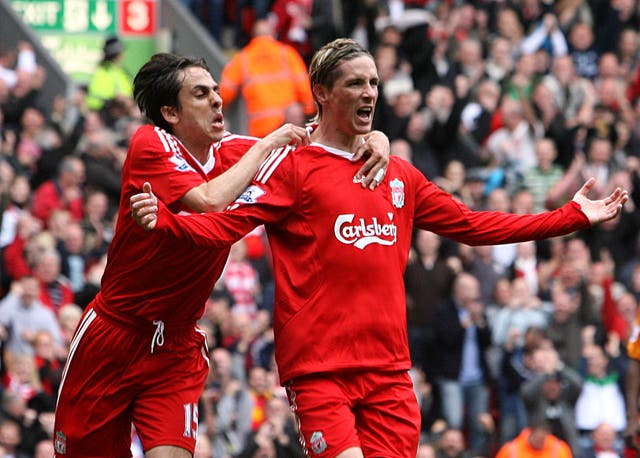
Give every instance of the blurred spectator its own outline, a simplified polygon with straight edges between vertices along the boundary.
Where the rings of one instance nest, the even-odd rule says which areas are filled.
[[[429,443],[421,443],[418,447],[416,458],[436,458],[436,451],[435,446]]]
[[[555,285],[551,291],[552,312],[547,329],[547,334],[553,345],[560,355],[562,361],[572,368],[577,368],[581,355],[582,329],[584,325],[592,323],[584,320],[579,312],[580,307],[579,303],[580,299],[578,295],[573,295],[561,285]]]
[[[510,268],[512,275],[515,279],[522,279],[526,285],[526,289],[518,292],[522,292],[524,297],[537,297],[540,283],[538,273],[538,260],[536,254],[536,245],[534,241],[516,243],[516,253],[514,261]]]
[[[85,275],[85,283],[83,289],[74,293],[75,304],[74,305],[82,311],[95,296],[99,290],[102,277],[105,271],[107,254],[105,253],[98,258],[93,260],[88,266]],[[67,304],[62,306],[65,307],[71,304]]]
[[[518,14],[514,8],[508,5],[498,7],[496,22],[496,34],[508,40],[512,50],[518,49],[524,37],[524,28],[519,19]]]
[[[269,17],[269,19],[274,21],[274,27],[276,36],[280,41],[293,47],[301,56],[307,65],[310,61],[312,52],[310,37],[310,30],[312,23],[311,12],[313,4],[313,0],[274,0]]]
[[[62,243],[58,246],[61,262],[61,274],[69,280],[71,288],[75,294],[83,290],[86,282],[85,273],[88,266],[88,259],[84,250],[85,235],[82,226],[76,222],[72,222],[67,226]]]
[[[455,278],[451,296],[438,307],[436,314],[436,349],[435,379],[440,393],[442,414],[449,427],[459,430],[468,425],[470,433],[470,448],[477,453],[484,453],[488,446],[485,427],[480,420],[482,414],[487,413],[489,408],[489,393],[488,389],[489,375],[484,353],[491,341],[491,332],[485,320],[483,306],[480,297],[480,286],[478,281],[472,274],[460,273]]]
[[[26,276],[20,280],[13,283],[11,291],[0,302],[0,334],[5,334],[2,340],[6,340],[5,350],[16,356],[21,355],[33,355],[35,337],[39,331],[47,331],[51,336],[55,345],[62,345],[61,330],[56,315],[39,300],[40,290],[38,282],[34,277]]]
[[[58,320],[60,325],[64,346],[67,351],[62,353],[67,354],[74,332],[80,320],[82,314],[82,310],[77,304],[64,304],[58,312]]]
[[[579,458],[595,458],[604,457],[619,458],[623,456],[622,447],[619,439],[613,426],[607,423],[601,423],[595,428],[591,434],[591,445],[585,449],[584,449]]]
[[[490,134],[491,132],[491,121],[500,99],[500,88],[497,82],[488,79],[484,79],[479,83],[474,97],[465,105],[461,115],[461,135],[469,134],[465,138],[471,143],[470,148],[480,154],[480,149]],[[467,163],[470,166],[479,165],[479,162],[485,159],[480,157],[474,162]]]
[[[119,201],[120,195],[122,167],[126,151],[116,143],[117,137],[106,128],[99,128],[94,131],[85,133],[82,144],[78,146],[78,155],[84,164],[85,174],[85,180],[89,189],[104,192],[109,198],[110,207],[114,208]]]
[[[552,56],[561,56],[567,54],[568,50],[568,44],[562,31],[560,30],[557,17],[552,13],[545,13],[542,17],[533,30],[520,44],[520,51],[526,54],[533,53],[542,48]]]
[[[19,452],[18,448],[22,440],[19,425],[14,421],[10,419],[0,419],[0,446],[4,451],[4,457],[23,458],[29,458],[29,455],[23,452]]]
[[[7,366],[6,371],[3,377],[3,386],[5,390],[18,394],[24,401],[28,403],[34,399],[37,394],[41,391],[41,384],[33,356],[28,354],[14,354],[6,360]]]
[[[49,439],[43,439],[37,443],[35,449],[34,453],[33,458],[49,458],[54,455],[54,450],[53,441]]]
[[[46,249],[37,256],[33,272],[40,286],[40,293],[39,298],[45,306],[57,313],[63,305],[74,302],[74,293],[68,278],[61,274],[61,259],[59,253],[54,249]]]
[[[3,209],[1,220],[2,222],[0,230],[0,247],[5,247],[15,240],[17,229],[19,216],[29,204],[31,191],[28,179],[25,175],[15,175],[10,183],[8,195],[6,195],[6,203],[3,203]]]
[[[503,170],[506,177],[506,185],[512,187],[516,184],[519,179],[536,165],[535,146],[535,141],[542,136],[541,124],[530,125],[525,118],[521,102],[508,96],[504,96],[500,105],[500,110],[503,126],[495,131],[487,138],[486,145],[491,157],[491,162]]]
[[[552,434],[568,443],[574,454],[578,454],[578,432],[575,423],[575,404],[582,389],[582,378],[577,372],[567,366],[560,358],[557,351],[547,342],[534,351],[533,362],[536,375],[531,379],[523,383],[520,390],[530,419],[537,418],[544,418],[550,425]]]
[[[575,66],[576,72],[579,76],[593,80],[598,75],[598,66],[599,52],[595,44],[595,37],[592,29],[592,25],[585,22],[576,22],[570,29],[568,34],[570,53]]]
[[[83,218],[84,210],[83,186],[85,179],[85,167],[82,161],[78,157],[69,156],[64,158],[60,165],[56,177],[49,180],[38,187],[33,194],[33,215],[42,221],[47,224],[52,211],[57,208],[63,208],[69,210],[74,220],[79,221]]]
[[[3,43],[0,43],[0,78],[6,85],[8,89],[12,90],[18,83],[21,71],[28,74],[36,71],[36,57],[32,47],[28,42],[19,42],[16,50],[11,49]]]
[[[55,342],[50,332],[45,330],[36,332],[33,340],[34,354],[36,367],[38,371],[38,375],[42,385],[42,392],[49,396],[50,400],[54,403],[57,396],[59,386],[61,382],[66,353],[63,354],[64,349],[60,344]]]
[[[561,180],[564,173],[562,167],[554,163],[557,156],[557,152],[555,144],[548,137],[535,141],[535,149],[537,161],[537,165],[524,174],[521,181],[521,185],[532,193],[534,200],[534,210],[536,214],[547,210],[547,196],[549,191],[555,184]]]
[[[310,116],[316,113],[306,65],[296,50],[276,40],[273,36],[273,28],[267,20],[257,20],[254,26],[252,40],[225,65],[220,78],[220,93],[225,103],[230,105],[241,93],[246,105],[248,120],[248,134],[261,138],[283,124],[286,110],[289,105],[297,103],[303,105],[306,116]]]
[[[13,241],[5,247],[4,254],[4,262],[6,269],[7,276],[13,281],[18,280],[24,276],[32,274],[33,261],[32,257],[39,248],[38,243],[38,236],[41,232],[43,225],[41,221],[33,216],[30,212],[24,211],[19,215],[16,230],[16,235]]]
[[[570,458],[574,457],[568,444],[553,434],[550,425],[543,419],[534,419],[530,421],[530,426],[524,429],[515,439],[504,444],[497,453],[496,458],[506,458],[513,457],[524,458],[545,457]]]
[[[121,65],[124,49],[122,41],[116,36],[110,36],[105,39],[103,47],[103,57],[95,71],[88,86],[86,102],[87,108],[94,111],[98,111],[108,108],[109,104],[115,101],[121,101],[128,105],[133,105],[133,87],[131,77]]]
[[[610,355],[599,345],[592,344],[584,347],[583,354],[585,367],[582,374],[584,381],[581,392],[576,402],[575,409],[576,426],[579,432],[578,442],[580,451],[583,456],[588,450],[593,448],[593,436],[602,424],[609,424],[621,437],[626,425],[626,413],[624,397],[624,383],[623,378],[624,372],[624,361],[619,349],[619,340],[616,339],[614,350],[616,354]],[[622,453],[622,441],[620,440],[617,445],[618,453]],[[597,409],[593,409],[595,405],[601,406]]]
[[[40,90],[46,78],[46,73],[42,67],[36,63],[32,45],[24,40],[16,45],[18,56],[17,66],[19,69],[13,74],[15,78],[10,77],[11,81],[7,83],[2,79],[0,94],[0,108],[4,114],[4,122],[12,129],[16,130],[26,108],[36,106],[39,100]],[[5,65],[9,66],[10,73],[12,72],[15,55],[14,51],[4,45],[0,53],[0,58],[3,62],[0,66],[6,69]]]
[[[236,455],[242,451],[252,430],[252,419],[253,401],[247,388],[243,387],[242,382],[231,375],[231,360],[226,350],[217,348],[214,352],[214,359],[218,364],[219,378],[219,397],[216,407],[214,442],[214,450],[223,450],[232,455]]]
[[[220,280],[233,298],[233,305],[231,309],[232,313],[244,313],[254,317],[258,309],[258,303],[260,295],[260,283],[256,269],[250,263],[247,258],[247,248],[244,240],[240,240],[232,245],[226,265],[221,275]]]
[[[490,45],[489,53],[486,60],[485,66],[488,77],[497,84],[501,84],[505,80],[512,71],[514,67],[514,54],[509,40],[506,37],[496,36]]]
[[[437,440],[436,458],[468,458],[475,456],[466,446],[464,436],[461,430],[453,427],[449,427],[441,433],[438,442]]]
[[[408,264],[404,275],[407,298],[407,316],[409,340],[409,346],[412,358],[413,366],[421,369],[429,381],[433,381],[435,349],[435,328],[438,324],[435,320],[436,308],[444,299],[450,295],[455,272],[440,255],[441,237],[434,233],[423,230],[417,230],[414,237],[416,254]]]
[[[89,191],[86,197],[84,208],[84,217],[81,223],[84,233],[84,251],[92,257],[97,257],[107,252],[109,244],[113,236],[114,224],[110,219],[111,217],[107,195],[101,191]]]
[[[193,457],[196,458],[213,458],[213,450],[211,442],[208,436],[203,433],[199,433],[198,437],[196,441],[196,444]]]
[[[491,302],[497,281],[501,278],[506,276],[503,266],[493,258],[493,246],[477,246],[471,247],[464,245],[459,245],[459,254],[462,260],[464,270],[472,274],[480,283],[480,294],[479,299],[485,304]]]
[[[303,458],[305,454],[298,439],[297,430],[293,415],[288,406],[287,400],[277,396],[275,396],[266,401],[265,412],[265,420],[251,436],[249,439],[247,447],[238,458],[272,457],[281,458]]]
[[[501,370],[498,379],[498,403],[500,416],[499,433],[499,443],[503,444],[515,438],[521,430],[528,425],[528,415],[520,391],[522,384],[535,376],[534,354],[543,342],[545,338],[543,329],[536,327],[528,327],[523,334],[515,331],[510,333],[502,348]]]
[[[491,324],[492,332],[492,339],[493,343],[502,347],[508,344],[513,349],[514,345],[520,347],[524,345],[524,337],[527,330],[534,327],[540,329],[545,329],[548,321],[548,312],[543,304],[537,296],[533,294],[525,280],[522,278],[515,278],[511,283],[511,298],[504,308],[497,312]]]

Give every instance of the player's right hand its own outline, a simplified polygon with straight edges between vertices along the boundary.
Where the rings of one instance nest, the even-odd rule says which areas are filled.
[[[153,193],[149,182],[145,182],[143,186],[143,192],[131,196],[130,201],[131,214],[137,223],[146,230],[151,230],[155,228],[157,222],[158,208],[158,202],[156,197]]]
[[[266,136],[258,142],[266,142],[271,150],[279,148],[288,145],[308,145],[310,142],[310,131],[304,127],[298,126],[290,123],[286,123]]]

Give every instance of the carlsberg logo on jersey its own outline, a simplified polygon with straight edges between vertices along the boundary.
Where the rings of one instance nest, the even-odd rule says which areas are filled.
[[[395,244],[397,237],[397,228],[393,221],[394,214],[390,212],[386,214],[389,219],[389,223],[383,223],[379,222],[377,217],[373,217],[369,219],[361,217],[354,221],[355,215],[353,214],[339,215],[334,225],[334,233],[337,239],[341,242],[348,245],[352,244],[357,248],[362,249],[371,244],[378,244],[388,246]]]

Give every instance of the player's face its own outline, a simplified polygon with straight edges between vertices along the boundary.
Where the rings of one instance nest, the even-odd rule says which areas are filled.
[[[356,135],[368,133],[371,129],[375,105],[377,100],[379,79],[377,70],[373,59],[367,56],[362,56],[343,62],[339,68],[341,75],[336,81],[329,94],[327,101],[323,106],[323,120],[330,120],[336,128],[343,131],[349,135]]]
[[[176,133],[181,132],[191,137],[208,144],[218,141],[222,138],[224,131],[224,120],[222,112],[222,100],[219,94],[218,85],[209,72],[200,67],[190,67],[184,70],[184,79],[182,87],[178,95],[178,99],[181,107],[177,114],[178,120],[174,127]]]

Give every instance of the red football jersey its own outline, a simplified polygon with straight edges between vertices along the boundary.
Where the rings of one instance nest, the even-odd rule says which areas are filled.
[[[181,244],[140,228],[131,216],[129,200],[133,194],[141,192],[143,183],[149,180],[156,196],[174,212],[191,213],[189,209],[178,200],[190,189],[219,175],[235,162],[255,143],[256,139],[228,134],[217,144],[212,146],[207,164],[202,165],[189,153],[178,139],[157,127],[145,125],[134,134],[122,172],[122,193],[114,238],[109,248],[107,266],[102,279],[101,289],[92,305],[104,314],[127,321],[145,320],[143,321],[163,320],[167,327],[191,325],[202,316],[205,303],[226,262],[229,249],[203,249],[190,244]]]
[[[282,383],[305,374],[349,369],[406,370],[410,368],[406,329],[405,298],[403,278],[414,226],[429,230],[467,244],[480,245],[516,242],[565,234],[590,226],[588,219],[573,202],[555,211],[536,215],[520,216],[490,212],[475,213],[426,179],[424,175],[404,160],[392,156],[384,181],[374,192],[364,189],[352,179],[361,164],[350,162],[351,154],[316,144],[303,148],[284,148],[265,161],[251,186],[223,213],[174,217],[161,207],[157,229],[170,233],[182,240],[203,246],[223,246],[237,239],[257,225],[265,224],[272,250],[276,290],[274,320],[276,358]]]

